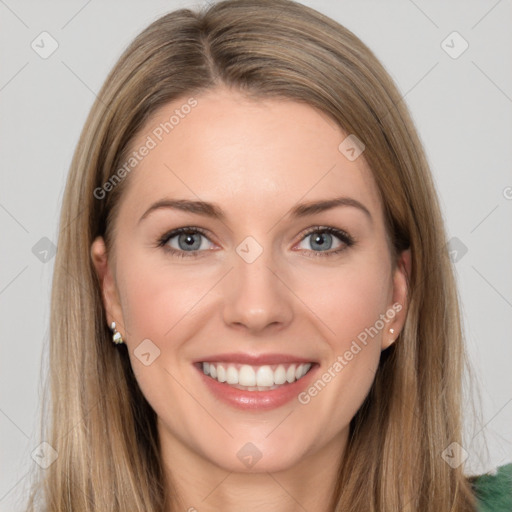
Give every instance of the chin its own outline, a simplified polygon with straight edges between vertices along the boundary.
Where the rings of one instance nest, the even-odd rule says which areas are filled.
[[[211,463],[221,468],[226,471],[238,473],[271,473],[283,471],[290,469],[300,463],[305,454],[304,447],[304,443],[299,443],[295,444],[279,442],[270,442],[264,439],[260,442],[246,437],[244,441],[230,439],[224,446],[221,451],[217,450],[212,453],[210,449],[206,455]]]

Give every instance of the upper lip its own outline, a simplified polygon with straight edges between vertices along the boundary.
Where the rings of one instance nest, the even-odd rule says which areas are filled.
[[[253,366],[272,365],[283,363],[285,364],[302,363],[310,363],[315,362],[314,360],[288,354],[265,354],[253,355],[245,353],[226,353],[207,356],[195,360],[194,363],[207,362],[228,362],[244,364]]]

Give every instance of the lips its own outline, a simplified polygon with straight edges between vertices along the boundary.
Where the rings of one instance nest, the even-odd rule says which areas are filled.
[[[194,362],[202,380],[213,396],[230,405],[238,408],[255,410],[264,410],[281,406],[297,397],[302,390],[308,386],[319,368],[319,364],[315,360],[284,354],[267,354],[261,355],[239,354],[218,354],[205,357]]]

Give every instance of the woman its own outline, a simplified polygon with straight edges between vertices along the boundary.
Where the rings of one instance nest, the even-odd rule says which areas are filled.
[[[464,359],[457,295],[438,201],[422,148],[399,92],[370,50],[345,28],[314,10],[289,1],[223,1],[198,14],[184,9],[159,18],[135,39],[109,75],[86,123],[73,160],[64,197],[52,297],[51,338],[51,416],[46,439],[59,456],[46,470],[39,494],[46,511],[254,511],[468,511],[484,506],[483,495],[463,473],[464,450],[461,437],[461,381]]]

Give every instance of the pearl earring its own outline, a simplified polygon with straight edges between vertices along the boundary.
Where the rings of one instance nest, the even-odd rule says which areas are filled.
[[[112,339],[113,343],[117,344],[121,344],[125,341],[123,341],[121,333],[116,329],[116,323],[113,321],[110,326],[111,331],[112,329],[113,334]]]
[[[389,331],[391,334],[394,334],[395,330],[394,332],[394,328],[390,328]]]

